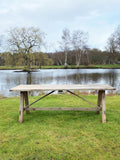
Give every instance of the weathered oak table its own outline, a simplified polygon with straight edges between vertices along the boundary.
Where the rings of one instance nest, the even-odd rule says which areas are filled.
[[[115,88],[108,85],[95,84],[93,85],[20,85],[13,88],[9,91],[19,91],[20,93],[20,100],[19,117],[19,123],[22,123],[23,121],[23,113],[25,110],[28,115],[29,113],[29,111],[32,110],[64,110],[71,111],[69,110],[86,111],[97,111],[95,112],[100,113],[101,110],[102,112],[102,123],[106,123],[106,111],[105,94],[105,90],[115,90]],[[68,92],[80,98],[85,101],[94,106],[94,108],[71,108],[65,107],[67,108],[60,107],[62,108],[30,108],[30,106],[42,99],[56,91],[57,90],[63,90]],[[97,105],[96,105],[89,101],[77,94],[76,95],[73,91],[75,90],[97,90],[98,92],[98,98]],[[30,104],[29,103],[28,96],[28,92],[30,92],[31,91],[50,91],[50,92],[46,94],[42,97],[41,97],[37,100]]]

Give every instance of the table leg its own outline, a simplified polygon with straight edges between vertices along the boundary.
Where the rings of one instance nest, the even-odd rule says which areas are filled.
[[[98,92],[98,99],[97,103],[98,109],[96,112],[98,114],[100,114],[100,109],[102,101],[102,91],[100,89]]]
[[[23,118],[24,106],[24,92],[20,92],[20,102],[19,115],[19,123],[22,123],[23,122]]]
[[[102,91],[102,123],[106,123],[106,109],[105,96],[105,91]]]
[[[25,106],[29,105],[28,94],[28,92],[26,92],[24,93],[25,97],[24,95],[25,99]],[[29,108],[28,106],[26,109],[26,114],[29,114],[29,110],[27,110],[27,108]]]

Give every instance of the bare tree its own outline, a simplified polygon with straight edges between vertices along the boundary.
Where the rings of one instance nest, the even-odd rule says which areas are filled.
[[[116,48],[116,51],[120,53],[120,25],[119,25],[113,34],[114,38],[113,36]]]
[[[37,50],[40,49],[41,45],[43,45],[43,41],[44,33],[43,33],[38,29],[40,28],[29,27],[27,28],[14,28],[9,31],[9,35],[8,44],[9,45],[12,52],[15,53],[22,53],[24,56],[25,61],[25,65],[27,65],[27,70],[30,70],[31,61],[30,56],[31,58],[31,52],[32,54],[34,50],[37,49]]]
[[[109,60],[109,64],[111,64],[115,63],[116,60],[118,56],[116,43],[115,40],[115,36],[113,33],[109,38],[107,44],[107,48],[106,46],[108,53],[109,51],[109,57],[108,55]]]
[[[2,41],[0,36],[0,38],[0,46],[1,48],[1,43]]]
[[[84,31],[76,30],[74,31],[73,32],[72,37],[72,41],[73,47],[76,52],[76,63],[77,67],[79,67],[82,54],[85,50],[86,47],[87,49],[86,45],[88,38],[88,33],[82,32]]]
[[[1,49],[4,36],[2,35],[0,35],[0,49]]]
[[[108,39],[107,43],[107,47],[106,48],[109,53],[109,63],[112,64],[116,62],[118,58],[118,56],[120,52],[120,24],[118,27],[111,35]]]
[[[64,65],[67,66],[68,65],[67,62],[68,53],[70,49],[70,43],[71,41],[69,28],[68,30],[67,28],[63,30],[62,37],[61,36],[62,40],[60,43],[60,48],[64,51],[65,55],[65,60]]]

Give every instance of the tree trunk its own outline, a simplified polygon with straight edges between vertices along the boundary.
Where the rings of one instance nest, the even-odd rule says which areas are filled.
[[[82,55],[81,51],[77,51],[76,56],[76,63],[77,67],[79,67],[81,59],[81,55]]]
[[[68,64],[67,63],[67,51],[65,51],[65,61],[64,65],[66,68]]]

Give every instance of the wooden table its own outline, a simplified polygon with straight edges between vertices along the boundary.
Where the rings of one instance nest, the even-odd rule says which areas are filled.
[[[19,117],[19,123],[22,123],[23,121],[23,113],[25,110],[28,115],[29,113],[29,111],[32,110],[64,110],[71,111],[69,110],[86,111],[95,111],[99,114],[101,110],[102,112],[102,123],[106,123],[106,111],[105,94],[105,90],[115,90],[115,88],[108,85],[97,84],[91,85],[20,85],[13,88],[9,91],[19,91],[20,93],[20,100]],[[30,106],[42,99],[56,91],[57,90],[63,90],[68,92],[80,98],[85,101],[94,106],[94,108],[67,108],[69,107],[63,108],[30,108]],[[97,105],[96,105],[89,101],[77,94],[76,95],[73,91],[75,90],[97,90],[98,92],[98,98]],[[28,92],[32,91],[50,91],[50,92],[46,94],[42,97],[41,97],[33,103],[29,104],[28,93]]]

